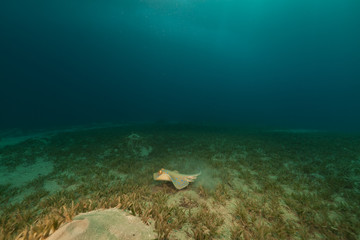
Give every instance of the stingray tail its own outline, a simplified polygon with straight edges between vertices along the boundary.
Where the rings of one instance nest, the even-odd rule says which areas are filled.
[[[197,176],[201,175],[201,171],[198,173],[193,175],[189,175],[187,178],[188,181],[190,182],[194,182],[194,181],[197,177]]]

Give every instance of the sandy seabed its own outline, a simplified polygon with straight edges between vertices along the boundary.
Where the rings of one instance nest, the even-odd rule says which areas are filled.
[[[20,131],[0,133],[0,239],[42,239],[57,235],[60,227],[64,231],[66,224],[73,223],[86,213],[111,209],[133,217],[139,221],[135,224],[123,223],[123,232],[111,235],[101,223],[88,224],[89,228],[102,228],[108,239],[117,239],[124,234],[130,239],[138,239],[130,234],[139,224],[154,234],[148,239],[360,239],[360,135],[289,129],[248,129],[231,127],[181,124],[129,124],[47,131],[24,135]],[[201,171],[201,175],[185,189],[179,191],[169,182],[154,181],[152,175],[162,168],[192,174]],[[114,226],[120,222],[115,219]]]

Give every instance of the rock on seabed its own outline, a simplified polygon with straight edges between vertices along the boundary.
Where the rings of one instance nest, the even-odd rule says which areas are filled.
[[[109,209],[105,210],[98,210],[80,214],[75,217],[72,222],[66,224],[53,233],[47,240],[110,240],[114,239],[131,240],[140,240],[155,239],[156,235],[152,226],[149,226],[143,223],[139,218],[129,214],[124,211],[117,209]]]

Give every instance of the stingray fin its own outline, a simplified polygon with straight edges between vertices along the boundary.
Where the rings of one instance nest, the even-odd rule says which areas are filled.
[[[188,186],[189,184],[189,183],[185,177],[178,176],[176,177],[170,176],[170,178],[176,188],[179,189],[179,190],[184,188]]]

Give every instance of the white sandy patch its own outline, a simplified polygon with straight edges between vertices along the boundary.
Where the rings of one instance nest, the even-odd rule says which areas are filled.
[[[11,198],[9,202],[12,204],[14,204],[22,202],[25,198],[29,196],[36,191],[35,190],[34,188],[28,188],[26,189],[25,189],[18,194]]]
[[[119,173],[119,172],[114,170],[110,170],[109,173],[109,175],[113,176],[118,180],[122,180],[120,181],[124,182],[128,176],[127,174]]]
[[[195,202],[199,204],[205,202],[204,200],[200,198],[200,197],[195,191],[191,190],[184,190],[177,192],[177,193],[170,196],[167,202],[169,206],[178,206],[181,204],[181,200],[184,198],[188,199],[187,200]]]
[[[248,185],[246,184],[245,180],[238,178],[234,178],[231,183],[232,183],[233,188],[236,190],[241,190],[241,191],[246,193],[250,191],[252,191]]]
[[[37,158],[36,162],[34,164],[30,165],[22,164],[16,167],[15,171],[11,172],[9,172],[8,168],[4,166],[0,166],[0,177],[1,181],[0,184],[4,185],[9,184],[11,184],[13,188],[14,187],[20,187],[30,182],[40,176],[43,176],[48,174],[52,172],[53,170],[53,163],[49,161],[46,161],[42,158]]]
[[[23,142],[30,139],[36,139],[44,142],[45,144],[46,142],[45,138],[44,140],[43,138],[51,136],[51,134],[39,133],[34,134],[21,136],[9,137],[1,138],[0,141],[0,148],[7,146],[15,145]]]
[[[139,153],[140,157],[146,157],[152,152],[152,148],[151,146],[145,147],[147,146],[141,146]]]
[[[29,139],[36,139],[45,140],[42,138],[46,138],[51,137],[59,133],[71,132],[75,132],[85,130],[97,129],[113,127],[116,127],[127,126],[131,124],[119,124],[107,123],[103,123],[101,124],[94,124],[82,126],[76,126],[62,129],[50,130],[37,130],[37,132],[34,132],[30,134],[26,134],[20,135],[21,131],[22,130],[18,130],[13,133],[15,134],[8,133],[10,134],[1,134],[0,132],[0,148],[5,147],[3,146],[15,145],[25,141]],[[4,137],[1,137],[1,135],[5,135]]]
[[[280,185],[283,189],[285,193],[286,194],[290,196],[290,195],[295,193],[296,191],[294,189],[287,185],[281,184],[283,185]]]
[[[44,185],[44,189],[52,194],[63,189],[56,181],[52,180],[48,181],[45,181]]]
[[[81,182],[79,180],[78,176],[74,173],[70,171],[66,170],[59,173],[57,174],[59,174],[57,179],[56,182],[60,187],[61,188],[67,191],[71,191],[77,189],[79,186]],[[74,178],[74,183],[68,186],[63,180],[65,177]]]
[[[280,210],[282,214],[281,215],[284,221],[286,222],[290,222],[295,225],[298,226],[298,223],[299,219],[295,212],[290,208],[289,208],[283,200],[280,200]]]

